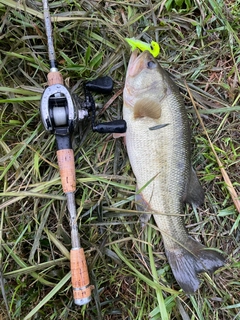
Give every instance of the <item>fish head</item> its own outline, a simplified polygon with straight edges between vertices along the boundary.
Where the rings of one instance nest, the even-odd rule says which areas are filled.
[[[151,53],[147,50],[139,54],[139,50],[135,49],[137,50],[134,50],[131,56],[128,64],[128,68],[126,77],[127,81],[129,78],[130,82],[136,81],[140,81],[137,79],[141,79],[145,76],[147,76],[147,80],[151,82],[151,78],[153,74],[159,73],[159,65],[158,63]],[[144,81],[143,80],[143,84],[148,84],[148,82]]]
[[[126,78],[135,79],[143,76],[143,74],[146,75],[151,75],[159,71],[157,70],[159,66],[159,65],[151,53],[147,50],[139,54],[139,50],[137,49],[135,50],[134,50],[131,56],[129,61],[127,73]]]
[[[139,52],[136,48],[133,52],[130,58],[127,71],[125,84],[123,96],[126,105],[133,107],[137,101],[144,98],[145,99],[151,100],[158,96],[163,96],[167,89],[166,82],[164,81],[165,73],[151,53],[149,51],[145,51],[139,54]]]

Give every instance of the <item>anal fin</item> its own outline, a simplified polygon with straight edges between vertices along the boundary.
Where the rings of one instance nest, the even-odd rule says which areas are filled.
[[[143,211],[143,213],[141,214],[139,219],[141,223],[142,227],[145,227],[149,220],[150,220],[151,216],[152,215],[148,213],[144,213],[144,211],[148,211],[149,213],[150,209],[148,203],[144,200],[141,194],[136,194],[135,198],[136,204],[136,210],[141,211]]]

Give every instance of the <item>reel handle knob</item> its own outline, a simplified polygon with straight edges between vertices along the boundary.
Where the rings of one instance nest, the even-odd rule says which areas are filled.
[[[127,128],[125,120],[116,120],[109,122],[99,123],[93,126],[92,130],[95,132],[102,133],[125,133]]]
[[[113,80],[108,76],[103,76],[105,77],[100,77],[94,80],[90,81],[88,81],[85,85],[85,87],[87,90],[99,93],[108,94],[106,93],[111,93],[113,88]]]

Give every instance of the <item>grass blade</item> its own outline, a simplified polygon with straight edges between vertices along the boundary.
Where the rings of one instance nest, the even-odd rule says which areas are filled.
[[[68,282],[71,277],[71,273],[69,272],[70,273],[66,274],[64,278],[56,285],[55,286],[42,300],[39,304],[35,307],[25,316],[23,320],[27,320],[32,318],[43,306],[49,302],[49,300],[53,298],[55,294],[59,292],[64,285]]]

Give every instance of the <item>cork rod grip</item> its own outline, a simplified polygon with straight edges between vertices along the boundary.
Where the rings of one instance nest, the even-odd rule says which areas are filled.
[[[57,157],[58,161],[59,169],[62,185],[62,186],[64,193],[75,192],[76,188],[75,164],[74,159],[74,154],[72,149],[64,149],[62,150],[58,150],[57,153]]]
[[[72,285],[73,289],[73,294],[75,302],[75,304],[77,300],[81,302],[77,304],[83,304],[87,303],[84,301],[90,301],[91,299],[91,288],[90,284],[89,277],[86,260],[83,248],[82,248],[71,249],[70,254],[71,276]]]
[[[63,86],[63,78],[60,72],[58,71],[54,71],[56,72],[49,72],[47,76],[48,80],[48,86],[50,86],[56,84],[62,84]]]

